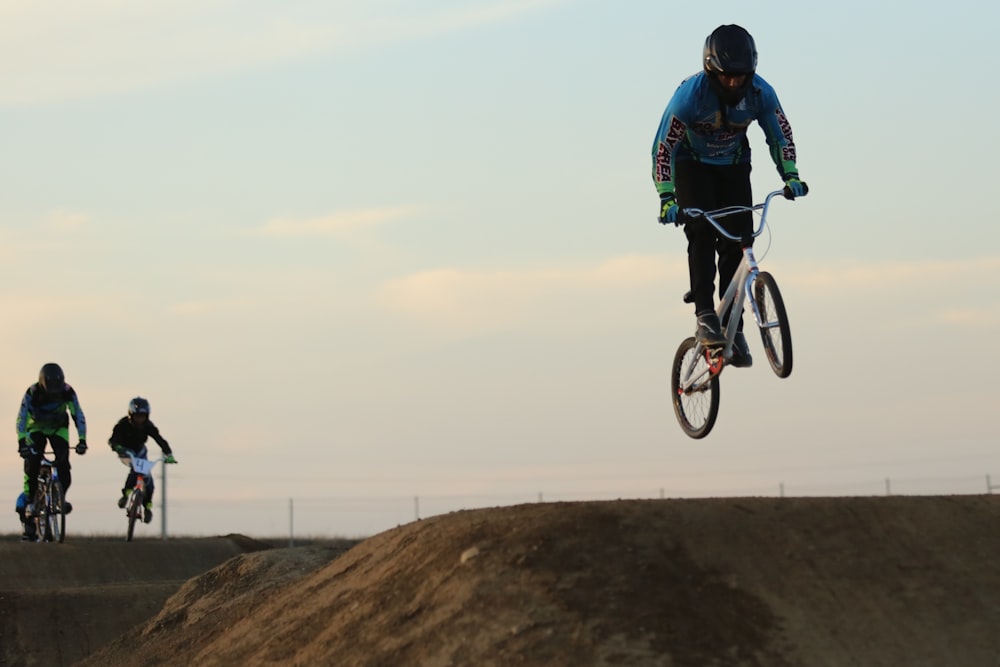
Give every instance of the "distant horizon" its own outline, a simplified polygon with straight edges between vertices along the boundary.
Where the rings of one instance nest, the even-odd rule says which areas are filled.
[[[748,498],[821,499],[887,497],[934,497],[992,495],[992,489],[1000,490],[1000,477],[987,474],[977,476],[972,474],[928,479],[895,478],[871,479],[833,488],[806,486],[789,479],[767,487],[736,489],[729,493],[714,491],[671,493],[664,486],[645,495],[636,492],[572,493],[553,491],[546,492],[469,495],[425,495],[380,497],[275,498],[251,497],[235,500],[206,499],[193,503],[187,501],[168,507],[167,537],[212,537],[235,533],[255,539],[287,539],[290,533],[297,539],[362,539],[409,523],[458,511],[471,511],[539,503],[609,502],[622,501],[733,499]],[[67,540],[79,530],[85,535],[112,536],[119,532],[123,541],[126,522],[124,513],[102,500],[83,499],[74,505],[74,511],[67,518]],[[136,539],[162,535],[162,505],[156,500],[153,522],[136,527]],[[193,529],[202,506],[212,506],[216,530]],[[82,528],[78,528],[77,520],[85,518]]]

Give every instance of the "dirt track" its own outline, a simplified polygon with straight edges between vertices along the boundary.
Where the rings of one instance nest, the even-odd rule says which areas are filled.
[[[0,619],[1,665],[71,664],[69,650],[62,661],[34,662],[25,652],[26,628],[61,621],[64,645],[91,657],[82,664],[105,667],[138,664],[132,647],[143,644],[145,665],[542,665],[781,666],[992,667],[1000,662],[1000,496],[929,497],[684,500],[535,504],[455,513],[412,523],[365,540],[346,553],[319,547],[243,552],[244,547],[222,538],[201,543],[212,555],[189,565],[205,573],[183,583],[150,576],[169,567],[167,543],[149,543],[146,575],[134,571],[131,587],[175,587],[158,613],[141,607],[139,595],[111,586],[119,567],[105,545],[3,545],[0,587],[4,612]],[[102,562],[101,567],[71,567],[51,594],[74,600],[75,623],[30,599],[18,574],[34,568],[8,563],[39,548],[75,561]],[[95,628],[115,628],[118,640],[95,651]],[[147,621],[127,630],[135,608]]]

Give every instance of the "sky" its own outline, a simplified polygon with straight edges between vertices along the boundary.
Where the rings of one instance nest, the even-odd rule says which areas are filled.
[[[0,404],[9,407],[9,449],[0,466],[13,505],[22,477],[14,423],[22,396],[44,362],[61,363],[86,412],[91,452],[73,460],[71,533],[113,533],[125,527],[114,501],[126,473],[104,443],[133,396],[142,394],[180,462],[168,470],[169,531],[179,534],[371,534],[432,513],[519,502],[645,497],[983,493],[1000,472],[993,417],[1000,403],[992,371],[1000,360],[1000,234],[991,197],[1000,133],[982,118],[1000,103],[1000,94],[984,75],[997,61],[992,34],[1000,9],[970,0],[792,7],[784,3],[716,2],[688,12],[669,2],[573,0],[223,0],[0,2],[0,308]],[[760,75],[774,86],[792,125],[808,198],[776,201],[756,255],[782,288],[792,329],[795,371],[784,381],[771,374],[758,339],[749,337],[756,365],[722,374],[720,419],[708,439],[692,441],[676,425],[667,389],[676,345],[694,331],[682,230],[658,225],[649,151],[664,107],[680,81],[698,70],[705,35],[722,23],[739,23],[757,39]],[[757,199],[781,186],[758,127],[750,128]]]

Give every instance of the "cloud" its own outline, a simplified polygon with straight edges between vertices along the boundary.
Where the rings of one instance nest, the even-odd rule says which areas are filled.
[[[243,298],[238,299],[196,300],[179,302],[169,306],[169,310],[172,314],[183,317],[197,317],[205,315],[217,315],[235,310],[242,310],[254,306],[252,299]]]
[[[63,210],[56,210],[49,215],[46,221],[46,226],[53,231],[60,233],[70,232],[84,227],[90,220],[90,216],[86,213]]]
[[[451,32],[458,32],[477,28],[481,26],[510,21],[518,18],[523,15],[561,4],[565,4],[568,0],[520,0],[522,1],[487,2],[475,7],[464,8],[419,20],[400,23],[397,32],[410,32],[425,37]]]
[[[317,218],[303,219],[275,218],[269,221],[263,226],[252,231],[253,235],[272,237],[310,237],[347,234],[394,221],[412,217],[420,212],[420,208],[416,206],[397,206],[337,212]]]
[[[603,321],[640,317],[650,302],[659,307],[688,308],[678,299],[664,301],[664,293],[679,294],[687,287],[687,265],[682,257],[658,255],[637,255],[612,258],[595,264],[487,271],[453,268],[427,270],[385,283],[378,298],[384,308],[421,324],[458,335],[516,329],[558,329],[599,325]],[[1000,319],[1000,307],[967,307],[954,298],[942,309],[940,300],[927,302],[927,294],[942,290],[952,295],[958,285],[973,285],[992,293],[999,287],[1000,256],[972,260],[899,262],[850,262],[782,264],[775,273],[783,292],[806,295],[811,303],[827,303],[834,299],[851,301],[858,307],[883,309],[888,301],[907,311],[901,314],[939,323],[970,322],[996,324]]]
[[[247,3],[234,0],[153,0],[139,4],[125,0],[91,0],[83,4],[40,0],[29,3],[1,3],[0,8],[0,105],[25,105],[92,97],[210,77],[267,64],[433,36],[515,19],[522,15],[558,4],[563,0],[490,1],[468,6],[436,8],[421,4],[417,15],[408,3],[373,0],[368,1],[283,3],[275,0]]]
[[[784,264],[783,272],[787,273],[790,280],[799,286],[813,289],[841,291],[846,290],[852,291],[862,288],[869,290],[884,290],[911,286],[928,282],[943,285],[960,284],[964,281],[979,281],[988,280],[1000,274],[1000,257],[983,257],[971,259],[873,262],[843,261],[820,264]]]
[[[1000,306],[996,305],[992,305],[988,307],[973,309],[947,308],[939,311],[939,316],[942,321],[951,324],[975,327],[995,327],[1000,326]]]
[[[581,318],[608,319],[609,309],[624,307],[624,302],[617,300],[621,295],[686,281],[687,269],[683,262],[658,256],[633,255],[614,258],[594,264],[520,270],[477,271],[448,268],[425,271],[389,282],[381,290],[379,299],[384,307],[429,326],[460,334],[534,326],[562,328],[578,324]]]
[[[894,321],[900,326],[947,326],[952,329],[956,324],[987,327],[1000,325],[1000,305],[993,295],[1000,289],[1000,257],[981,257],[949,260],[892,261],[886,262],[841,261],[818,264],[784,264],[774,271],[784,294],[797,294],[801,303],[803,299],[841,310],[848,303],[853,318],[892,312]]]

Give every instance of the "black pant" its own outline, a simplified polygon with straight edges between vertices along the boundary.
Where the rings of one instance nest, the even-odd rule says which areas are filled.
[[[696,315],[715,310],[714,283],[716,272],[716,254],[718,254],[719,296],[723,295],[742,258],[742,244],[723,238],[706,220],[696,220],[685,225],[685,233],[688,240],[688,258],[691,298],[694,302]],[[680,208],[693,207],[708,211],[728,206],[752,206],[752,196],[750,178],[751,164],[715,165],[686,161],[675,164],[675,192]],[[725,217],[719,220],[725,229],[746,239],[752,244],[753,215],[748,212]]]
[[[56,470],[64,492],[68,491],[71,484],[71,468],[69,460],[69,442],[58,435],[48,435],[37,431],[29,434],[32,448],[38,453],[34,455],[29,454],[24,461],[24,470],[27,488],[28,502],[33,504],[38,482],[38,478],[41,462],[47,439],[51,446],[54,456]]]

